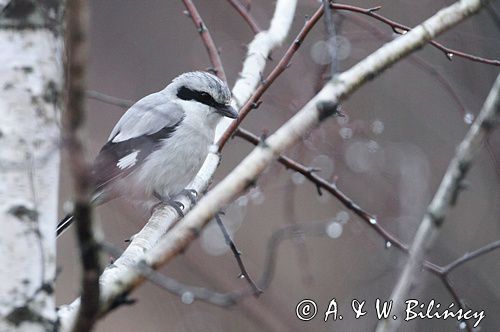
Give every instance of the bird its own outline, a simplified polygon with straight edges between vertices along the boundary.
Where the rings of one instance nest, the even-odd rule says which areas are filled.
[[[91,166],[91,173],[93,194],[90,203],[97,206],[121,196],[152,206],[150,202],[169,202],[182,215],[177,202],[171,201],[174,196],[183,192],[188,184],[195,176],[205,160],[214,141],[215,129],[221,117],[237,118],[238,112],[231,105],[231,93],[226,83],[211,73],[199,71],[194,71],[181,74],[175,78],[162,90],[143,97],[129,108],[118,121]],[[59,222],[56,232],[58,238],[72,223],[74,218],[72,214],[68,214]]]

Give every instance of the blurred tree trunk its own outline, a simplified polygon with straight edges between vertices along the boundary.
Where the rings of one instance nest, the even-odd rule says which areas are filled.
[[[0,187],[0,310],[0,331],[54,331],[57,325],[54,297],[55,259],[56,248],[55,231],[57,216],[59,165],[59,115],[63,82],[62,53],[63,48],[62,29],[63,0],[14,0],[0,2],[0,172],[1,176]]]

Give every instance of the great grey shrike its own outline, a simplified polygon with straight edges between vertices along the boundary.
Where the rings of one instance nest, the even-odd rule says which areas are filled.
[[[107,142],[101,149],[92,166],[92,173],[94,192],[92,204],[99,205],[120,196],[124,196],[140,202],[150,202],[155,198],[165,202],[183,191],[199,170],[207,156],[214,139],[215,128],[222,117],[236,118],[239,113],[230,105],[231,93],[227,85],[217,77],[206,72],[197,71],[185,73],[177,77],[163,90],[144,97],[127,110],[112,130]],[[57,226],[57,236],[71,225],[74,216],[68,214]]]

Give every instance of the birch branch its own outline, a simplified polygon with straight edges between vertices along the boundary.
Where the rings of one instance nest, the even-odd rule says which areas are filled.
[[[451,161],[440,185],[416,233],[406,265],[395,287],[391,296],[394,308],[400,310],[404,300],[414,282],[414,278],[422,264],[425,254],[435,240],[444,221],[449,208],[455,205],[459,194],[463,187],[463,181],[472,163],[473,158],[478,151],[484,139],[498,123],[500,119],[500,74],[487,98],[479,115],[458,147],[455,156]],[[381,320],[376,331],[395,331],[399,325],[398,320]]]
[[[101,314],[105,313],[115,305],[114,301],[139,283],[138,279],[131,284],[122,284],[123,274],[127,278],[132,266],[138,264],[143,258],[145,253],[155,246],[162,235],[166,233],[179,218],[176,211],[167,205],[156,210],[142,230],[131,239],[131,243],[117,261],[105,270],[100,279],[101,289]],[[242,73],[249,73],[253,71],[259,73],[263,71],[270,51],[279,46],[285,39],[291,26],[297,2],[296,0],[278,0],[275,11],[269,30],[263,31],[258,34],[249,46],[247,57],[243,66]],[[220,155],[213,150],[208,156],[196,177],[190,184],[189,188],[193,189],[202,194],[208,187],[220,161]],[[242,74],[236,83],[232,92],[235,99],[244,102],[250,97],[260,81],[260,76]],[[58,312],[61,321],[62,331],[67,331],[74,321],[76,313],[80,305],[80,299],[76,299],[71,304],[62,306]],[[183,194],[174,199],[181,202],[187,212],[192,206],[192,202]],[[228,123],[221,122],[216,130],[221,133],[227,129]],[[216,134],[215,141],[219,138],[220,134]]]
[[[442,10],[432,17],[406,34],[384,46],[349,70],[337,76],[322,89],[309,103],[290,120],[251,153],[222,181],[201,199],[194,209],[186,215],[182,223],[176,225],[151,249],[145,252],[140,261],[145,263],[155,268],[168,262],[181,252],[195,238],[202,228],[215,214],[220,208],[228,203],[238,194],[254,182],[256,178],[279,154],[299,140],[306,133],[336,111],[336,105],[345,99],[362,85],[402,58],[421,47],[439,34],[452,27],[479,10],[484,3],[479,0],[463,0]],[[114,299],[127,294],[139,283],[143,281],[143,277],[134,268],[124,267],[119,274],[115,274],[111,282],[107,283],[103,299],[104,308],[109,308]],[[208,158],[218,158],[211,153]],[[63,321],[68,318],[63,316]]]
[[[336,105],[348,97],[361,86],[404,57],[424,45],[435,37],[478,11],[485,2],[478,0],[463,0],[442,10],[423,23],[399,38],[385,45],[349,70],[335,77],[299,112],[259,146],[252,151],[234,170],[200,200],[194,209],[186,215],[182,222],[173,227],[160,241],[153,249],[145,253],[145,261],[153,267],[157,267],[170,261],[190,243],[219,209],[229,203],[234,197],[254,183],[257,177],[279,154],[299,140],[315,126],[319,124],[336,111]],[[121,281],[126,284],[133,282],[139,277],[129,272]]]
[[[375,217],[363,209],[336,186],[335,182],[331,182],[321,177],[310,168],[284,155],[280,155],[277,160],[287,169],[298,172],[317,187],[318,195],[324,190],[330,193],[349,210],[359,217],[381,237],[386,241],[386,248],[394,247],[409,255],[409,248],[401,241],[386,230],[381,223],[372,223]],[[194,301],[199,300],[219,306],[226,307],[237,303],[243,298],[255,292],[249,291],[233,291],[225,293],[221,293],[205,288],[195,287],[183,284],[171,278],[165,276],[144,264],[135,265],[141,273],[149,281],[168,291],[181,297],[184,296],[190,298]],[[465,311],[465,307],[456,290],[452,285],[449,276],[450,272],[459,266],[489,253],[500,248],[500,239],[466,254],[445,266],[440,266],[424,259],[423,265],[428,271],[438,277],[459,307]],[[274,232],[268,244],[264,268],[258,286],[264,289],[270,284],[275,267],[275,259],[278,243],[282,239],[280,234],[284,229]],[[99,93],[93,92],[86,95],[102,102],[124,108],[130,107],[133,102]],[[289,225],[284,228],[290,228],[292,237],[302,237],[309,233],[311,223]],[[247,130],[239,127],[234,134],[256,146],[261,142],[260,138]],[[115,257],[119,257],[122,253],[108,245],[104,244],[105,250]],[[322,236],[326,234],[326,227],[329,223],[323,223],[323,230],[315,231],[315,226],[312,234]],[[469,321],[465,321],[467,330],[472,331]]]

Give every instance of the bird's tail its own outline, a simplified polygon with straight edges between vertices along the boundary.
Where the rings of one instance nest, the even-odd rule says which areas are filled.
[[[73,222],[74,218],[73,214],[67,214],[59,223],[57,226],[56,231],[56,238],[60,236]]]

